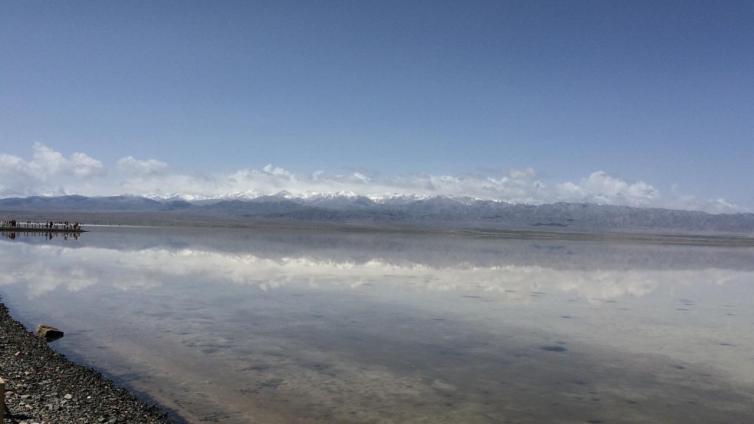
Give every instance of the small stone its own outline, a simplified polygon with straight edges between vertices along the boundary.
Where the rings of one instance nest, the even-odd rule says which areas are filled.
[[[561,352],[565,352],[568,350],[564,347],[559,345],[544,345],[546,346],[541,346],[540,349],[550,352],[558,352],[563,353]]]
[[[64,397],[66,400],[70,400],[74,397],[70,394],[65,394]]]
[[[39,337],[44,339],[49,342],[62,338],[64,336],[64,332],[54,327],[45,324],[41,324],[37,326],[35,334]]]

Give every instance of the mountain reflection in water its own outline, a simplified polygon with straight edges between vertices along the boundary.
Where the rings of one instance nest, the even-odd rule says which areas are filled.
[[[29,326],[44,320],[67,331],[56,348],[101,370],[173,409],[177,415],[193,422],[484,422],[746,422],[754,420],[754,295],[754,250],[749,248],[692,247],[582,242],[490,240],[430,235],[415,236],[275,231],[197,231],[101,228],[75,240],[32,238],[0,241],[0,292],[17,317]]]

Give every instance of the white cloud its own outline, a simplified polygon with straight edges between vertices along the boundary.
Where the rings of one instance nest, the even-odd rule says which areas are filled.
[[[62,154],[40,143],[34,143],[32,160],[26,163],[28,167],[34,175],[41,179],[52,177],[59,175],[71,175],[80,178],[85,178],[104,174],[104,167],[101,162],[83,153],[77,152],[67,158]]]
[[[553,182],[544,180],[532,168],[512,170],[495,175],[452,175],[418,174],[391,176],[376,176],[361,172],[337,173],[318,171],[310,175],[299,175],[282,167],[269,164],[260,169],[246,168],[227,173],[202,174],[172,171],[167,163],[153,158],[141,159],[128,156],[117,161],[114,171],[105,176],[106,170],[101,162],[83,153],[73,153],[69,157],[37,142],[32,149],[32,158],[28,160],[11,155],[0,153],[0,197],[57,194],[107,195],[128,194],[156,197],[179,197],[190,199],[226,198],[231,197],[246,198],[283,193],[295,197],[306,197],[318,195],[360,195],[378,199],[395,196],[456,196],[519,203],[538,204],[554,202],[579,202],[646,207],[659,207],[703,210],[716,213],[741,211],[740,208],[723,199],[708,200],[678,193],[676,189],[664,193],[645,181],[628,181],[602,171],[596,171],[576,181]]]
[[[263,172],[276,177],[282,177],[289,180],[295,180],[295,176],[288,171],[282,168],[271,165],[273,164],[268,164],[263,168]]]
[[[15,195],[42,195],[65,194],[65,186],[78,187],[87,185],[87,180],[93,177],[105,175],[106,171],[104,165],[99,161],[83,153],[77,152],[68,157],[40,143],[34,143],[32,147],[32,157],[29,161],[16,156],[5,154],[0,154],[0,176],[3,182],[0,195],[4,196]]]
[[[165,174],[168,169],[167,163],[154,159],[149,159],[143,160],[135,159],[132,155],[119,159],[117,163],[118,170],[126,174],[136,176],[152,176]]]
[[[0,154],[0,172],[4,176],[8,176],[14,174],[21,174],[28,175],[30,174],[30,170],[27,163],[18,157],[6,154]]]
[[[652,186],[642,181],[631,183],[612,176],[603,171],[597,171],[582,179],[578,183],[568,182],[558,184],[556,190],[565,200],[572,198],[579,198],[586,202],[609,204],[624,204],[636,206],[652,206],[660,197],[659,191]]]
[[[69,161],[71,172],[77,177],[85,178],[104,174],[104,168],[101,162],[83,153],[74,153]]]

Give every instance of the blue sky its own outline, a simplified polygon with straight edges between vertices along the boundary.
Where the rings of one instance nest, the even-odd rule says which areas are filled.
[[[584,188],[596,171],[631,186],[643,182],[659,192],[647,205],[682,206],[678,199],[724,199],[744,209],[754,209],[754,16],[753,2],[636,1],[354,2],[168,2],[57,2],[13,1],[0,4],[0,153],[1,195],[136,191],[122,159],[161,161],[159,174],[148,169],[149,178],[225,178],[239,172],[262,172],[269,163],[302,180],[321,170],[334,177],[362,175],[389,191],[411,176],[449,176],[482,182],[534,169],[537,181],[552,187],[569,182]],[[46,162],[34,159],[35,143],[62,155],[70,168],[63,179],[43,170]],[[76,152],[102,164],[97,173],[73,172]],[[293,191],[283,181],[260,190],[253,179],[238,191],[265,192],[277,188]],[[181,194],[185,188],[176,182],[170,194]],[[513,198],[500,194],[501,200],[527,200],[526,195]]]

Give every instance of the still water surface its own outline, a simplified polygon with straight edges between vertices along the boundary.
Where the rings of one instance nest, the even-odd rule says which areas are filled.
[[[231,423],[388,422],[439,423],[638,423],[754,423],[754,249],[580,242],[491,240],[443,236],[412,236],[281,231],[141,229],[98,229],[73,240],[26,237],[0,241],[0,293],[16,317],[30,327],[43,321],[67,331],[55,348],[94,367],[165,405],[186,421]]]

